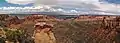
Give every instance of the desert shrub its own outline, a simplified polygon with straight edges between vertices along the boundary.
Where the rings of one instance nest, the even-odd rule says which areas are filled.
[[[16,40],[20,37],[19,36],[23,35],[23,32],[20,30],[8,30],[7,29],[6,34],[7,39],[11,41],[12,40]]]

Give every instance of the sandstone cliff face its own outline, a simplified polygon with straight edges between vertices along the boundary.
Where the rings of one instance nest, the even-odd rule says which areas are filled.
[[[22,23],[23,22],[25,21],[22,19],[20,19],[16,16],[11,16],[5,19],[6,25],[8,27],[13,27],[11,26],[15,27],[14,26]]]
[[[1,14],[0,15],[0,21],[4,21],[5,19],[9,17],[9,15]]]

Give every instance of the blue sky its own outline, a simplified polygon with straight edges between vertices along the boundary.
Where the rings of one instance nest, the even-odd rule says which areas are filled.
[[[7,2],[9,1],[4,0],[0,0],[0,7],[12,7],[10,6],[17,7],[22,7],[29,6],[33,6],[33,3],[31,3],[23,5],[11,3]],[[12,0],[10,0],[10,1],[11,1]],[[14,1],[13,0],[13,2],[14,2]]]
[[[110,3],[119,4],[120,4],[120,0],[103,0]]]
[[[8,3],[4,2],[6,3],[2,3],[1,2],[0,7],[24,7],[29,6],[33,6],[32,2],[31,4],[23,5],[14,4]]]

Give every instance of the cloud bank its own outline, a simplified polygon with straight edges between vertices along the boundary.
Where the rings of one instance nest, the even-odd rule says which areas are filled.
[[[78,12],[82,13],[80,12],[89,13],[87,14],[91,13],[95,13],[108,14],[119,15],[120,13],[120,4],[116,4],[115,4],[115,0],[114,3],[109,3],[109,1],[103,0],[5,0],[9,3],[18,4],[23,5],[31,3],[34,3],[35,7],[37,5],[38,6],[42,4],[47,5],[55,5],[59,8],[56,9],[54,8],[51,8],[58,11],[60,11],[63,10],[61,11],[66,12],[66,9],[62,9],[66,6],[69,7],[73,7],[73,8],[71,11],[69,8],[69,12]],[[61,5],[65,5],[64,6],[63,8],[58,7],[59,6]],[[79,9],[74,9],[77,8]],[[118,3],[117,0],[116,1]],[[50,6],[52,7],[54,6]],[[60,10],[60,9],[61,9],[61,10]]]
[[[120,4],[108,3],[107,1],[103,0],[59,0],[59,4],[66,5],[76,6],[76,7],[80,8],[84,8],[84,10],[85,10],[89,9],[90,11],[97,10],[95,11],[94,12],[98,11],[97,12],[107,13],[106,14],[108,13],[111,14],[120,14]],[[63,2],[63,3],[62,4],[62,2]]]

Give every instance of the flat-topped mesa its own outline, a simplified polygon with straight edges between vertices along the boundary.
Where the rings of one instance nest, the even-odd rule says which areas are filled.
[[[34,21],[38,20],[43,21],[41,20],[45,21],[44,20],[50,21],[48,20],[56,20],[56,18],[51,16],[43,15],[29,15],[31,16],[27,16],[23,18],[27,21]]]
[[[46,17],[43,15],[29,15],[31,16],[27,16],[23,19],[28,20],[29,20],[33,21],[37,19],[42,19]]]
[[[106,20],[112,20],[117,17],[115,16],[80,16],[78,17],[74,20],[79,20],[90,21],[101,20],[105,19],[103,18],[106,17]]]

